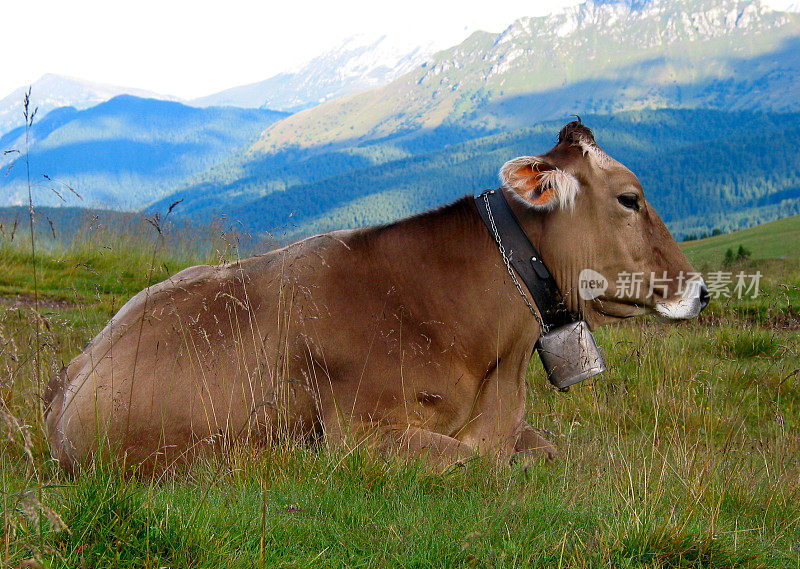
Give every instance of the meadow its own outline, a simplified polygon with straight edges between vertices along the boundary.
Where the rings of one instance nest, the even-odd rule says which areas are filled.
[[[699,319],[675,325],[644,318],[601,329],[595,336],[606,354],[609,371],[564,393],[549,388],[538,360],[530,365],[528,421],[559,447],[561,455],[552,463],[499,465],[478,459],[443,472],[360,448],[333,448],[282,441],[258,452],[244,447],[177,473],[140,478],[122,477],[118,465],[99,463],[71,478],[49,458],[39,396],[48,379],[76,354],[131,295],[188,265],[234,259],[238,253],[236,236],[214,233],[196,241],[172,232],[162,220],[141,221],[120,231],[87,219],[66,236],[37,232],[35,252],[25,231],[0,234],[0,481],[3,533],[0,552],[1,567],[431,567],[800,567],[800,223],[795,219],[683,244],[698,270],[763,273],[757,299],[716,298]],[[751,251],[750,258],[722,267],[724,250],[743,243]]]

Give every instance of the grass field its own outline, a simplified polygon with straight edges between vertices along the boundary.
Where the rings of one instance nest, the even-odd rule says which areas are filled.
[[[758,299],[716,299],[699,320],[672,326],[646,318],[599,330],[596,338],[606,351],[609,372],[564,394],[548,388],[538,361],[532,361],[529,376],[529,421],[559,446],[562,455],[552,464],[498,466],[477,460],[441,474],[419,464],[373,455],[362,449],[308,448],[287,442],[256,452],[243,448],[174,476],[155,479],[123,478],[114,466],[101,463],[71,479],[49,459],[37,396],[45,380],[76,354],[130,295],[186,265],[229,259],[235,252],[226,238],[190,245],[150,232],[116,234],[107,230],[78,234],[70,244],[44,243],[37,253],[35,286],[29,244],[0,239],[0,481],[3,515],[2,567],[623,567],[800,567],[800,219],[789,219],[733,234],[684,244],[688,255],[700,267],[718,269],[726,249],[743,244],[754,256],[725,270],[763,273]]]

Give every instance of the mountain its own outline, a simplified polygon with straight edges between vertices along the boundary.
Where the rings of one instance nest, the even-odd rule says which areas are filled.
[[[150,98],[168,100],[177,100],[173,97],[160,95],[145,90],[94,83],[80,79],[52,74],[46,74],[29,86],[21,87],[0,100],[0,136],[17,127],[24,125],[23,110],[23,99],[30,86],[31,92],[31,111],[38,106],[37,116],[41,118],[51,110],[61,107],[73,107],[77,109],[86,109],[119,95],[126,94],[142,98]]]
[[[613,2],[597,0],[572,7],[551,16],[519,19],[500,34],[478,33],[384,87],[346,96],[297,113],[267,128],[255,144],[192,178],[178,190],[183,214],[209,219],[221,214],[244,217],[261,230],[284,226],[291,211],[297,211],[291,222],[308,231],[382,220],[428,207],[457,195],[434,185],[442,179],[462,193],[492,185],[502,157],[501,138],[547,122],[547,133],[555,133],[572,113],[595,114],[600,121],[616,121],[632,110],[646,112],[618,121],[620,128],[635,129],[638,137],[616,147],[645,173],[658,155],[657,146],[648,151],[648,163],[638,162],[637,146],[656,145],[666,136],[665,149],[686,162],[683,152],[709,152],[694,140],[706,140],[712,149],[720,122],[713,113],[647,115],[647,109],[716,109],[734,123],[727,135],[758,148],[760,131],[784,135],[774,124],[798,115],[771,114],[800,111],[800,16],[767,9],[756,0],[625,0]],[[782,162],[774,176],[764,175],[764,183],[737,176],[739,199],[719,202],[721,209],[707,208],[704,199],[728,189],[726,175],[718,170],[710,180],[721,187],[706,190],[695,211],[664,201],[673,229],[685,233],[721,226],[739,227],[776,215],[783,199],[795,200],[796,161],[782,149],[777,154]],[[730,156],[764,161],[758,152],[726,143],[720,162],[738,171]],[[538,143],[513,147],[520,153],[543,151],[552,145],[551,137]],[[705,171],[702,160],[689,160],[689,166]],[[680,182],[680,172],[668,171],[668,179]],[[711,121],[684,127],[681,121]],[[636,117],[652,117],[637,127]]]
[[[702,108],[789,111],[800,109],[800,15],[769,10],[757,0],[592,0],[550,16],[519,19],[499,35],[479,31],[459,45],[434,55],[431,61],[381,88],[339,98],[300,113],[268,129],[252,150],[270,154],[288,146],[310,147],[331,144],[347,145],[407,133],[409,137],[442,126],[467,124],[495,130],[513,128],[575,113],[606,113],[645,108]]]
[[[800,15],[768,9],[757,0],[592,0],[549,16],[519,19],[500,34],[477,32],[458,45],[429,57],[386,85],[337,98],[289,116],[223,107],[193,108],[171,103],[122,97],[83,111],[66,108],[51,112],[34,127],[30,157],[37,183],[45,173],[78,189],[91,205],[166,211],[173,202],[183,200],[173,214],[202,223],[224,215],[256,233],[280,229],[288,238],[337,227],[384,222],[495,185],[497,168],[511,156],[546,151],[570,114],[580,113],[597,132],[600,143],[639,174],[655,206],[678,236],[718,229],[729,230],[800,212],[800,162],[795,150],[800,144]],[[309,93],[335,96],[335,88],[381,68],[380,42],[319,58],[320,69],[284,76],[292,88],[268,100],[285,108],[310,104]],[[27,191],[20,156],[11,153],[0,166],[12,168],[0,184],[8,203],[23,203]],[[20,147],[20,130],[0,139],[0,148]],[[58,198],[39,183],[36,194],[46,203],[58,203]],[[255,87],[245,96],[263,97]]]
[[[64,107],[52,111],[35,122],[30,132],[28,157],[31,169],[35,203],[39,205],[64,205],[126,209],[137,209],[168,194],[173,187],[189,176],[210,167],[253,139],[270,123],[285,117],[285,113],[255,109],[217,108],[198,109],[175,102],[121,95],[86,110]],[[0,138],[0,150],[7,151],[0,159],[0,207],[27,203],[27,175],[25,165],[24,127],[19,127]],[[69,188],[81,195],[79,200]]]
[[[409,45],[385,36],[376,37],[361,36],[349,39],[336,48],[313,59],[296,71],[282,73],[260,82],[233,88],[191,101],[193,106],[234,106],[248,108],[265,108],[295,112],[344,95],[385,85],[427,61],[434,51],[434,42],[424,45]]]

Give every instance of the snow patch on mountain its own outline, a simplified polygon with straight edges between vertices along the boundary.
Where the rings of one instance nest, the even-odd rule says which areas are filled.
[[[385,85],[429,60],[434,52],[447,46],[435,40],[420,44],[413,43],[406,39],[391,37],[384,35],[360,35],[352,37],[330,50],[293,69],[260,82],[233,88],[219,93],[193,100],[191,104],[199,106],[229,105],[266,108],[294,112],[348,94]]]

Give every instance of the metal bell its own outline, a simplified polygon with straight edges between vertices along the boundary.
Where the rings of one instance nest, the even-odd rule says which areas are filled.
[[[572,385],[605,371],[606,367],[602,354],[586,322],[582,321],[575,321],[557,328],[541,336],[537,342],[536,347],[550,383],[562,390]]]

